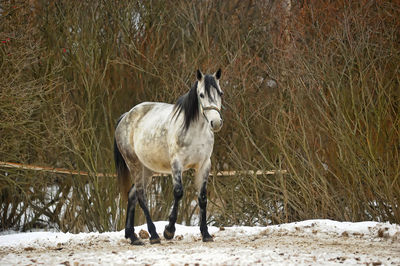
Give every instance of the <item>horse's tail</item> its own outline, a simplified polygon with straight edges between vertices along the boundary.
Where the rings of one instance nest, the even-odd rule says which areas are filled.
[[[130,171],[119,149],[117,143],[115,135],[114,137],[114,158],[115,166],[117,174],[118,184],[120,192],[122,195],[122,199],[125,201],[129,200],[128,199],[128,194],[131,187]],[[119,123],[124,116],[124,115],[119,118],[119,119],[116,125],[116,127],[117,127]]]

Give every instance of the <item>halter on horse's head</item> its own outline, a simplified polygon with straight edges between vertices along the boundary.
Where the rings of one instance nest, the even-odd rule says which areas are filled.
[[[216,73],[212,75],[203,75],[201,71],[197,69],[197,91],[200,111],[206,120],[210,123],[211,128],[214,132],[218,132],[221,129],[223,122],[221,111],[222,97],[223,93],[219,85],[219,80],[221,76],[221,68]]]
[[[184,117],[183,128],[184,130],[188,130],[191,125],[199,119],[202,119],[209,124],[211,131],[218,132],[221,128],[223,122],[221,112],[221,105],[223,93],[219,85],[219,80],[221,76],[221,71],[220,68],[217,72],[211,75],[205,75],[199,70],[197,70],[197,80],[194,85],[189,91],[189,92],[179,98],[176,103],[173,117],[177,118],[182,112]]]

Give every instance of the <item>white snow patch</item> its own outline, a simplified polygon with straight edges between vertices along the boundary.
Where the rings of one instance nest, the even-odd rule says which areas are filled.
[[[400,263],[400,226],[395,224],[374,222],[360,222],[356,223],[325,220],[309,220],[300,222],[262,227],[237,226],[221,228],[210,226],[209,231],[214,237],[214,243],[202,243],[198,226],[186,226],[177,224],[174,241],[168,241],[162,238],[161,244],[150,245],[145,239],[146,246],[131,246],[124,236],[124,231],[100,233],[96,232],[75,234],[58,232],[32,232],[28,233],[4,232],[0,234],[0,265],[7,264],[17,265],[34,263],[55,264],[104,264],[148,264],[155,265],[212,264],[245,265],[262,264],[285,265],[289,264],[310,265],[327,264],[331,265],[350,264],[380,263],[385,264]],[[165,226],[169,222],[163,221],[155,222],[157,232],[161,237]],[[147,229],[146,225],[134,227],[136,233]]]
[[[215,237],[223,237],[225,236],[236,237],[257,235],[261,233],[267,234],[280,233],[288,234],[293,233],[304,236],[309,235],[314,235],[343,236],[354,236],[372,239],[381,237],[392,238],[400,238],[400,226],[396,224],[373,222],[373,221],[352,223],[353,222],[340,222],[329,220],[306,220],[306,221],[284,224],[261,227],[239,226],[220,228],[213,226],[208,227],[210,235],[218,233]],[[25,247],[44,248],[56,247],[60,244],[79,244],[87,242],[93,239],[117,242],[124,238],[124,230],[117,232],[110,232],[100,233],[96,232],[72,234],[73,233],[51,232],[46,231],[40,232],[36,232],[20,233],[11,231],[3,232],[0,236],[0,247],[27,248]],[[199,226],[187,226],[176,224],[176,231],[175,236],[182,236],[184,241],[189,241],[200,238]],[[160,236],[168,222],[166,221],[159,221],[154,223]],[[147,224],[139,226],[135,226],[135,232],[139,233],[141,229],[147,231]]]

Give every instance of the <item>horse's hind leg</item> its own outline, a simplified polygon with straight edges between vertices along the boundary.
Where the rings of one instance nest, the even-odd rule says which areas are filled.
[[[152,173],[150,170],[143,166],[142,180],[141,181],[143,182],[138,182],[137,192],[139,204],[143,211],[145,215],[149,233],[150,233],[150,242],[151,244],[160,243],[160,238],[156,231],[155,225],[154,224],[151,218],[150,213],[147,206],[146,192],[144,191],[146,190],[148,181],[152,175]]]
[[[135,185],[133,185],[130,190],[128,194],[128,204],[126,218],[125,234],[125,238],[129,238],[131,240],[131,244],[134,245],[143,245],[144,243],[140,240],[139,240],[134,231],[134,220],[135,208],[138,198],[136,189]]]

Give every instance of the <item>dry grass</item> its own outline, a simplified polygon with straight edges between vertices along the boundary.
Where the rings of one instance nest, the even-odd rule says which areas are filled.
[[[225,92],[225,125],[217,137],[213,160],[214,170],[251,170],[287,169],[289,174],[272,176],[239,175],[232,178],[212,178],[210,182],[210,222],[223,225],[280,223],[312,218],[326,218],[356,221],[372,219],[400,223],[399,201],[400,149],[399,115],[400,83],[399,6],[391,3],[337,1],[330,3],[311,1],[304,5],[294,4],[289,9],[279,1],[250,2],[180,1],[167,6],[162,2],[54,1],[50,3],[40,0],[20,3],[12,1],[1,2],[0,45],[0,160],[63,167],[91,172],[89,177],[47,174],[29,171],[0,169],[1,228],[29,228],[53,224],[66,231],[122,229],[125,208],[118,200],[115,179],[95,177],[98,172],[113,173],[112,144],[114,124],[119,115],[141,101],[158,101],[173,102],[192,85],[196,68],[211,72],[223,67],[222,86]],[[159,192],[148,197],[155,220],[166,219],[171,206],[172,196],[170,178],[155,179],[150,190]],[[190,222],[196,212],[195,195],[190,178],[185,178],[186,192],[178,222]],[[143,223],[143,217],[138,210],[137,223]],[[30,219],[22,220],[28,214]]]

